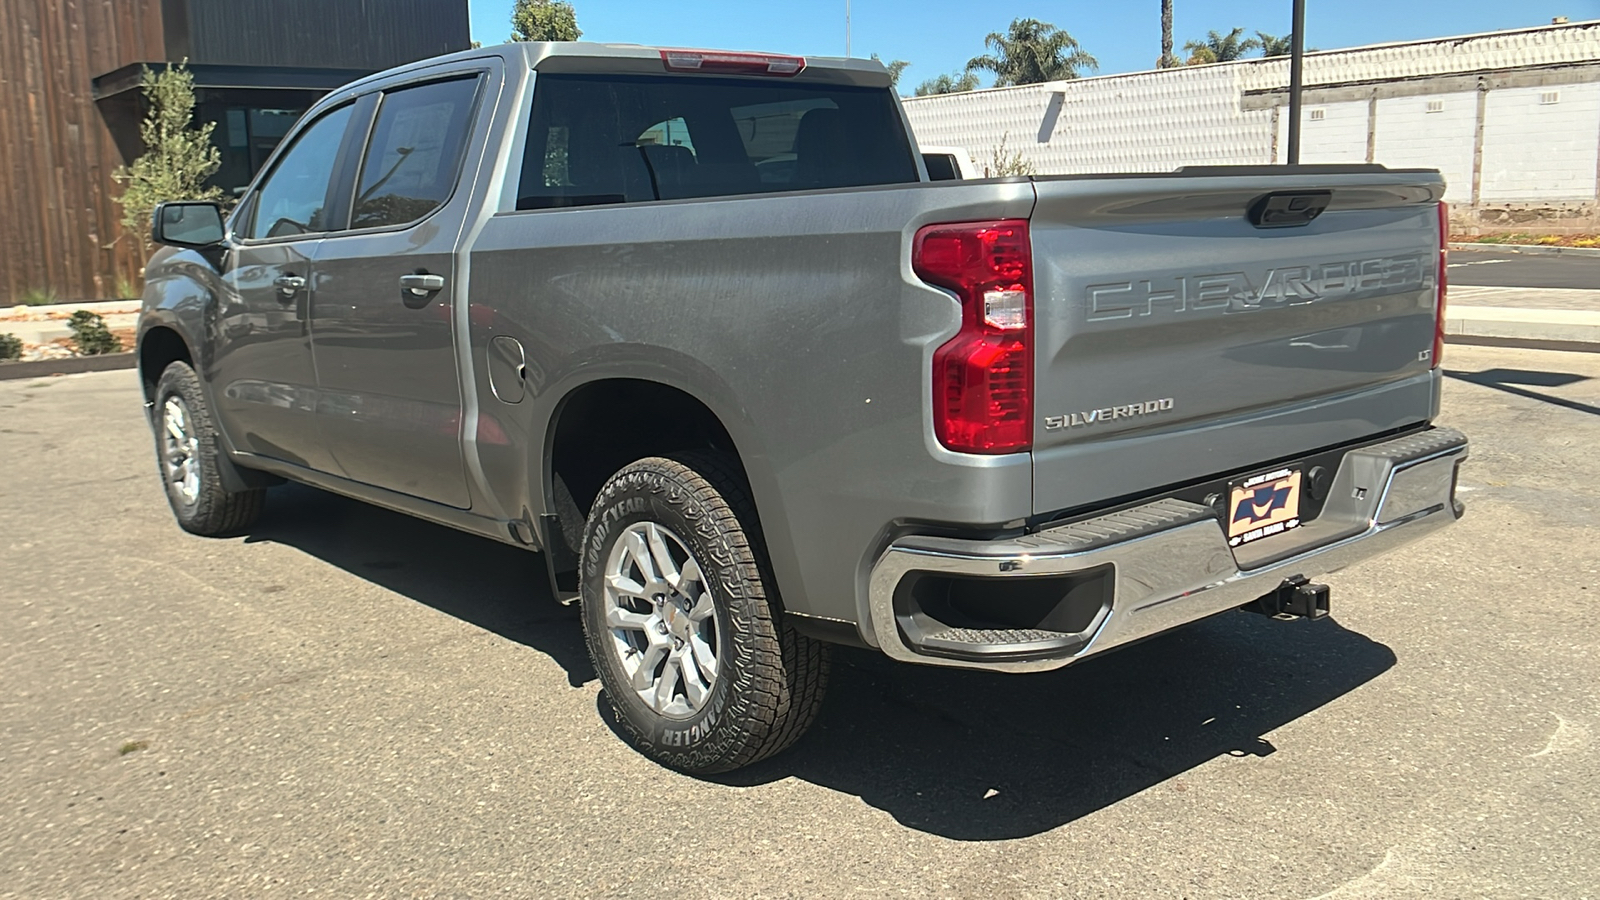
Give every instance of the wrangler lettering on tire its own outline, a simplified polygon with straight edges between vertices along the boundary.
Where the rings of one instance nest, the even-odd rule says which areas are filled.
[[[826,647],[787,628],[759,535],[754,507],[736,469],[717,453],[686,453],[675,459],[646,457],[620,470],[605,483],[588,516],[582,545],[581,604],[589,652],[615,715],[637,748],[660,763],[688,773],[708,774],[732,770],[778,753],[798,739],[814,718],[828,679]]]

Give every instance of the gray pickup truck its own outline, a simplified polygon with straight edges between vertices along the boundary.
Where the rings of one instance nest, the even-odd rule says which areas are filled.
[[[1224,611],[1247,608],[1285,618],[1325,615],[1329,590],[1310,580],[1457,520],[1455,478],[1468,446],[1461,433],[1429,425],[1439,410],[1444,273],[1440,174],[1375,166],[1182,169],[1169,174],[930,181],[883,68],[866,61],[572,43],[488,47],[388,71],[334,91],[306,114],[226,220],[212,204],[172,203],[157,209],[138,340],[139,366],[166,492],[181,527],[206,536],[247,530],[273,484],[288,478],[542,553],[557,598],[579,602],[592,660],[619,721],[646,755],[685,772],[712,773],[747,765],[788,747],[813,720],[826,684],[831,643],[871,648],[905,662],[1007,672],[1050,670]]]

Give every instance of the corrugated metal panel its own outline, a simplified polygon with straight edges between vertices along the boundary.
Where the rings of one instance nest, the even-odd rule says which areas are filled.
[[[188,6],[189,54],[193,63],[304,67],[325,67],[379,70],[428,57],[467,49],[470,44],[467,0],[191,0]]]
[[[1244,93],[1286,89],[1288,60],[1271,59],[1082,79],[1066,82],[907,99],[904,106],[920,143],[968,147],[980,168],[992,162],[1002,138],[1008,152],[1018,152],[1042,174],[1167,171],[1182,165],[1271,163],[1282,159],[1283,114],[1269,109],[1245,110]],[[1600,61],[1600,22],[1310,54],[1305,61],[1306,85],[1312,87]]]
[[[159,0],[8,0],[0,5],[0,305],[29,289],[50,288],[65,299],[111,296],[114,271],[131,275],[142,262],[133,241],[117,240],[120,211],[112,199],[117,189],[109,175],[123,160],[91,96],[90,78],[134,58],[161,59],[162,25]]]

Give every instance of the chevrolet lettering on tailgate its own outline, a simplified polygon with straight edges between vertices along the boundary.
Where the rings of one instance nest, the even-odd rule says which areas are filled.
[[[1343,262],[1273,268],[1254,280],[1245,272],[1203,274],[1090,285],[1086,290],[1087,320],[1092,321],[1148,316],[1160,309],[1177,314],[1206,311],[1245,312],[1334,299],[1359,299],[1427,289],[1435,275],[1423,256],[1409,255]]]

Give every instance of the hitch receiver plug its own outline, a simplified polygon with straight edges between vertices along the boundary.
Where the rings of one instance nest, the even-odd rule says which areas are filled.
[[[1328,616],[1330,605],[1330,589],[1327,585],[1309,582],[1304,576],[1294,576],[1287,579],[1275,590],[1242,607],[1246,611],[1269,616],[1276,619],[1285,620],[1296,618],[1319,619]]]

